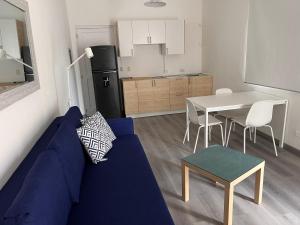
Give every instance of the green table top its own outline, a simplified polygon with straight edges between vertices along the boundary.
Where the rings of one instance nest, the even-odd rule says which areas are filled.
[[[206,171],[222,179],[230,182],[233,181],[250,170],[264,161],[264,160],[253,156],[247,155],[229,148],[227,148],[217,145],[210,147],[206,149],[201,150],[197,153],[189,156],[183,159],[183,161],[188,163],[195,167]]]

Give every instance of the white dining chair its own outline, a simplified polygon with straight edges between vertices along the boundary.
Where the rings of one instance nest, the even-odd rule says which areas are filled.
[[[274,137],[273,129],[270,125],[271,120],[272,122],[273,108],[273,103],[269,101],[260,101],[253,104],[247,116],[245,117],[240,117],[232,118],[232,123],[231,121],[226,145],[227,147],[229,142],[232,126],[235,122],[236,123],[244,127],[244,153],[246,153],[246,133],[248,129],[251,135],[251,130],[254,130],[254,143],[256,143],[256,129],[262,127],[266,127],[270,128],[272,138],[274,147],[275,155],[278,156],[276,145]]]
[[[205,117],[206,116],[202,115],[199,116],[195,107],[191,102],[187,100],[188,112],[189,123],[187,127],[183,141],[183,145],[184,144],[188,134],[190,122],[199,126],[198,129],[197,135],[194,147],[194,154],[196,151],[196,149],[198,141],[200,130],[205,127]],[[216,126],[220,126],[222,140],[222,144],[223,146],[225,145],[222,122],[216,118],[210,115],[208,115],[208,125],[209,127]]]
[[[223,116],[221,117],[225,118],[225,122],[224,135],[225,139],[227,139],[227,135],[228,121],[229,120],[234,117],[239,117],[247,114],[247,112],[243,110],[228,110],[226,111],[221,111],[216,113],[215,116]],[[221,89],[217,89],[215,93],[217,95],[228,95],[233,93],[232,89],[228,88],[219,88]],[[233,130],[235,130],[235,123],[234,125]]]

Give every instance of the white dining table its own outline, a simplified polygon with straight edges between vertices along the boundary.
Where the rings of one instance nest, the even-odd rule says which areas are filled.
[[[274,105],[283,105],[285,108],[283,119],[283,124],[281,137],[280,142],[280,147],[283,148],[285,135],[286,126],[288,109],[288,100],[284,98],[277,96],[257,91],[249,91],[245,92],[236,92],[231,94],[206,96],[196,97],[187,98],[186,100],[191,102],[197,109],[203,111],[205,116],[205,130],[204,134],[205,146],[207,149],[208,145],[208,114],[212,112],[217,112],[221,111],[242,109],[249,108],[257,101],[272,101]],[[188,107],[186,107],[186,124],[188,129],[187,138],[189,141],[189,126]]]

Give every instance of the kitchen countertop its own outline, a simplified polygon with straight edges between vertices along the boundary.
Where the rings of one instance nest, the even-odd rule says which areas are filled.
[[[200,74],[190,74],[174,75],[157,76],[152,76],[146,77],[148,76],[142,77],[129,77],[121,78],[119,79],[126,80],[138,80],[155,79],[165,79],[165,78],[169,79],[173,79],[185,77],[203,76],[211,76],[211,75],[199,73]]]

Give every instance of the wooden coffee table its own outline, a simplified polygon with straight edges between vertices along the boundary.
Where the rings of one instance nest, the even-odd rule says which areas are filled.
[[[189,171],[190,169],[211,180],[224,185],[225,189],[224,208],[224,225],[232,225],[233,217],[233,203],[234,187],[239,183],[253,174],[256,174],[254,202],[261,205],[262,199],[264,172],[265,161],[256,157],[250,156],[234,150],[220,146],[212,146],[206,149],[201,150],[197,153],[182,159],[182,191],[183,199],[185,202],[189,201]]]

